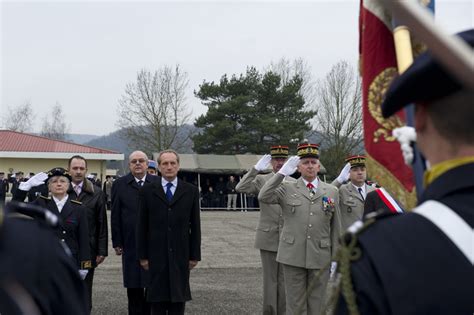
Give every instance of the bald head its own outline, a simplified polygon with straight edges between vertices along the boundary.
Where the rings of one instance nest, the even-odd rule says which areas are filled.
[[[129,156],[129,168],[133,176],[137,178],[142,178],[145,176],[147,168],[148,162],[148,158],[146,154],[144,152],[140,151],[133,151]]]

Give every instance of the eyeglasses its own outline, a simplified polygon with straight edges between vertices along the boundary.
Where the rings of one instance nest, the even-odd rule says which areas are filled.
[[[130,161],[131,164],[135,164],[140,163],[138,164],[144,163],[148,160],[145,159],[134,159]]]

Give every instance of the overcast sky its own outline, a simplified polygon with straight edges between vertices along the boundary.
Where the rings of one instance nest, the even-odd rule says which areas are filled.
[[[117,104],[127,83],[133,82],[139,69],[157,70],[160,66],[180,64],[189,75],[190,81],[187,102],[195,118],[207,110],[192,94],[203,81],[218,81],[223,74],[239,74],[245,72],[247,66],[254,65],[260,70],[283,57],[290,59],[303,58],[311,68],[314,79],[322,78],[332,65],[343,59],[356,66],[358,57],[358,0],[285,2],[265,1],[157,1],[135,2],[113,1],[1,1],[1,54],[0,117],[4,116],[8,106],[16,106],[30,101],[36,115],[36,124],[32,131],[39,131],[42,118],[57,101],[63,106],[71,133],[105,135],[117,129]],[[474,27],[474,11],[473,0],[437,0],[436,22],[450,33]]]

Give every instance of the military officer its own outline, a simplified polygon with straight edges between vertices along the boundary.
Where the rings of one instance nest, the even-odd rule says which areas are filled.
[[[339,189],[339,198],[341,214],[341,222],[343,230],[345,230],[356,221],[362,219],[364,211],[364,204],[367,194],[375,189],[373,186],[366,184],[366,168],[365,163],[366,157],[362,155],[349,156],[345,161],[350,165],[349,178],[349,182],[342,185]]]
[[[318,145],[305,143],[298,145],[297,156],[291,157],[281,168],[262,188],[259,194],[259,201],[266,203],[275,203],[281,205],[284,221],[277,254],[277,261],[283,264],[285,282],[287,314],[321,314],[329,273],[328,267],[337,246],[341,228],[338,189],[319,180],[317,176],[320,169]],[[284,177],[294,173],[298,169],[302,176],[295,182],[283,182]]]
[[[79,201],[73,200],[69,197],[67,191],[70,185],[71,177],[69,173],[63,168],[57,167],[46,173],[41,172],[32,177],[27,181],[21,183],[13,196],[13,200],[19,201],[23,201],[31,188],[41,185],[46,181],[51,197],[40,195],[32,204],[38,205],[49,210],[59,217],[59,227],[56,231],[58,236],[69,248],[81,276],[84,279],[87,274],[87,270],[92,268],[90,254],[89,238],[87,222],[87,210]]]
[[[84,286],[77,272],[77,268],[66,250],[54,233],[54,228],[58,221],[57,217],[49,211],[29,204],[11,202],[6,206],[5,213],[0,208],[0,314],[42,314],[47,315],[64,314],[87,315]]]
[[[255,247],[260,250],[262,264],[263,278],[263,314],[285,314],[285,294],[283,268],[281,264],[276,261],[279,239],[279,235],[283,226],[283,219],[281,206],[278,204],[272,204],[260,202],[260,214],[259,221],[256,232]],[[275,173],[279,171],[287,159],[289,150],[288,146],[280,145],[270,147],[270,155],[266,154],[258,161],[256,165],[249,170],[236,186],[236,190],[241,193],[258,195],[263,186]],[[267,169],[269,162],[272,167],[272,173],[262,174],[258,173]],[[289,177],[283,180],[295,181],[293,178]]]
[[[428,50],[417,58],[407,70],[393,81],[386,94],[381,113],[386,118],[396,113],[408,104],[415,103],[415,125],[418,146],[431,167],[425,174],[425,189],[417,207],[412,212],[401,215],[388,215],[367,222],[365,228],[343,237],[347,245],[341,253],[359,253],[359,255],[343,255],[344,261],[351,262],[350,266],[341,269],[343,281],[342,291],[344,298],[340,300],[337,314],[357,313],[362,314],[472,314],[474,307],[472,296],[474,252],[473,246],[474,208],[474,133],[471,125],[474,120],[474,89],[457,80]],[[459,34],[470,46],[474,46],[474,29]]]

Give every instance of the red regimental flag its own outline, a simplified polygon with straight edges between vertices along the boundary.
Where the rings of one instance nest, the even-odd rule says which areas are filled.
[[[405,125],[404,113],[400,113],[384,120],[381,113],[381,104],[387,89],[392,80],[398,74],[391,22],[391,17],[378,0],[361,0],[359,24],[360,40],[359,44],[360,56],[360,71],[362,76],[363,108],[364,140],[367,156],[367,167],[369,176],[383,186],[401,202],[407,210],[416,206],[416,193],[414,184],[412,169],[404,164],[399,144],[392,134],[393,129]]]

